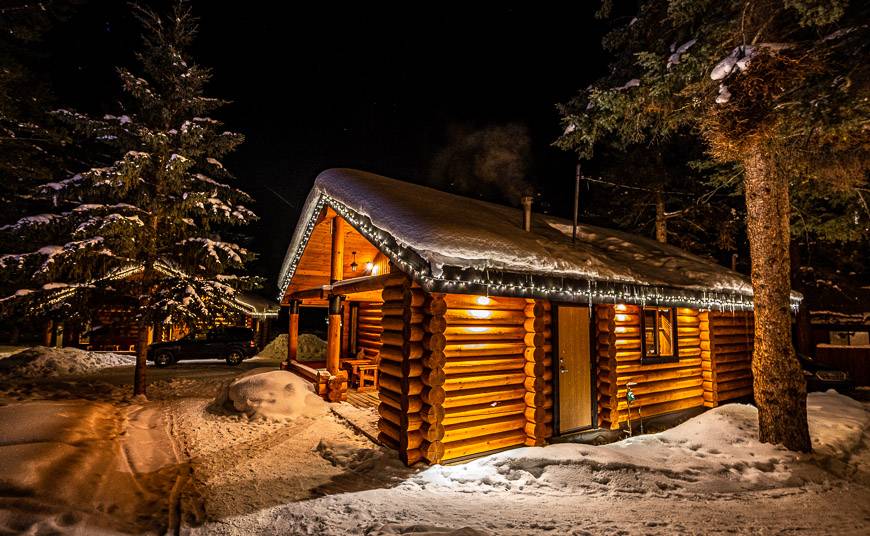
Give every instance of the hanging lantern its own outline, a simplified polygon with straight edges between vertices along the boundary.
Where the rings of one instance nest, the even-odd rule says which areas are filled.
[[[356,252],[354,252],[356,251],[352,252],[352,261],[350,265],[351,270],[352,272],[356,272],[358,267],[358,265],[355,260]]]

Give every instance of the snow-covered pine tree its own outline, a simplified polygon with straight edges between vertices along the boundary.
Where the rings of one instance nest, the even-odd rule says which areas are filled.
[[[846,0],[764,0],[751,2],[695,0],[644,0],[631,20],[616,27],[605,39],[605,45],[615,56],[608,75],[591,86],[561,110],[567,133],[558,144],[587,158],[601,139],[617,139],[626,144],[652,142],[689,129],[700,133],[715,163],[736,165],[742,170],[755,306],[754,392],[759,411],[760,439],[805,452],[811,449],[806,418],[806,387],[791,342],[789,263],[790,219],[794,216],[790,204],[790,189],[802,196],[815,188],[852,200],[852,218],[839,223],[866,230],[868,213],[862,204],[870,161],[867,124],[869,114],[867,46],[870,40],[866,6]],[[609,16],[615,4],[610,0],[603,2],[602,15]]]
[[[45,38],[50,31],[69,17],[78,0],[65,0],[48,3],[22,1],[4,2],[0,8],[0,71],[0,207],[0,227],[13,223],[23,216],[51,210],[51,205],[35,192],[38,186],[57,176],[59,170],[71,169],[80,153],[73,142],[48,112],[56,105],[45,70],[41,68],[44,61]],[[27,321],[19,315],[11,315],[4,324],[12,340],[16,340],[19,328],[26,328]],[[20,288],[11,281],[0,278],[0,296],[7,296]]]
[[[251,285],[255,281],[244,274],[244,265],[255,255],[236,243],[220,240],[219,230],[227,226],[248,224],[257,217],[244,205],[253,201],[246,193],[226,183],[233,178],[218,160],[242,142],[242,135],[223,130],[220,122],[206,115],[225,102],[204,94],[211,71],[194,64],[187,51],[196,33],[196,22],[187,6],[179,2],[168,18],[147,9],[133,7],[144,28],[143,46],[137,57],[141,63],[141,77],[122,67],[119,71],[125,97],[120,114],[95,118],[66,109],[56,112],[78,132],[104,143],[117,156],[113,162],[43,186],[41,190],[58,208],[55,212],[26,217],[3,229],[3,248],[17,250],[0,258],[0,274],[21,285],[16,294],[27,301],[32,314],[93,296],[134,297],[140,337],[133,393],[145,394],[145,357],[149,329],[156,322],[205,320],[227,310],[235,289]],[[15,295],[4,298],[7,303],[17,301]]]
[[[0,25],[4,30],[0,34],[0,134],[0,204],[6,208],[0,216],[0,225],[13,221],[40,202],[33,197],[33,186],[50,179],[63,164],[66,155],[63,148],[67,140],[61,131],[55,128],[47,112],[51,108],[53,100],[47,79],[38,67],[43,58],[37,51],[42,46],[45,35],[53,25],[67,16],[69,6],[64,2],[45,4],[21,1],[4,3],[0,8]]]

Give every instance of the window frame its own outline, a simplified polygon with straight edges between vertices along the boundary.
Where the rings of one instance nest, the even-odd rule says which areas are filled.
[[[671,363],[680,361],[678,342],[678,321],[676,307],[646,306],[640,307],[640,323],[641,331],[640,335],[641,343],[641,365],[654,364]],[[659,316],[662,310],[669,310],[672,321],[672,354],[667,356],[662,356],[658,354],[658,344]],[[646,311],[654,309],[655,313],[655,339],[656,355],[647,355],[646,328]]]

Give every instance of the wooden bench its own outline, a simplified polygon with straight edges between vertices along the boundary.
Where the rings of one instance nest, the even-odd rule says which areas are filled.
[[[376,390],[378,382],[378,364],[370,359],[347,359],[343,361],[343,366],[348,372],[350,382],[356,386],[357,391],[362,392]]]

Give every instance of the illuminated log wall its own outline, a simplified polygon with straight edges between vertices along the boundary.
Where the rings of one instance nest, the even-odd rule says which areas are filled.
[[[443,448],[440,441],[445,433],[443,425],[444,375],[440,365],[443,360],[444,339],[443,314],[446,309],[442,296],[429,294],[411,282],[404,274],[396,273],[386,281],[383,291],[381,347],[379,367],[379,438],[381,442],[397,450],[402,460],[409,465],[424,460],[429,463],[438,463],[442,460]]]
[[[700,314],[702,368],[705,406],[714,407],[723,402],[752,394],[752,378],[751,365],[754,337],[754,318],[752,312],[706,312]]]
[[[382,345],[381,338],[381,333],[383,332],[382,321],[381,302],[361,302],[358,306],[357,314],[356,345],[357,351],[362,350],[367,358],[375,359],[379,354]]]
[[[449,294],[443,296],[447,305],[444,356],[445,389],[443,447],[446,460],[528,443],[540,444],[551,434],[552,408],[552,373],[548,367],[548,304],[525,299]]]
[[[633,305],[597,305],[596,310],[596,360],[598,380],[598,426],[618,430],[620,424],[628,420],[627,386],[629,382],[637,383],[631,388],[637,398],[631,405],[631,420],[646,418],[703,405],[702,368],[700,327],[701,321],[698,310],[677,307],[677,336],[678,360],[670,363],[641,364],[641,307]]]
[[[543,445],[552,435],[554,395],[551,305],[545,300],[428,293],[399,273],[388,279],[383,291],[381,344],[379,425],[381,442],[398,450],[402,459],[410,465],[419,461],[437,463],[508,447]],[[689,308],[676,308],[677,361],[665,363],[641,364],[641,307],[633,305],[596,305],[594,354],[597,385],[598,426],[616,430],[628,420],[627,384],[631,382],[636,399],[631,406],[632,421],[703,406],[751,393],[751,315],[700,312]]]
[[[552,436],[553,406],[552,335],[552,320],[550,302],[543,300],[528,300],[524,310],[526,318],[524,322],[526,348],[524,352],[525,362],[524,366],[526,394],[524,395],[526,424],[526,446],[541,446]]]

